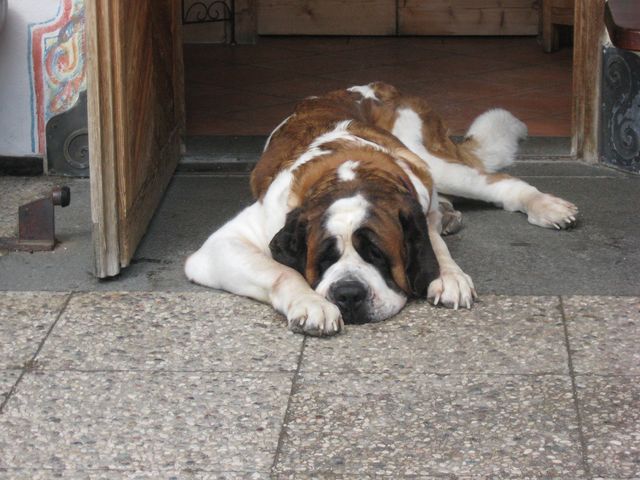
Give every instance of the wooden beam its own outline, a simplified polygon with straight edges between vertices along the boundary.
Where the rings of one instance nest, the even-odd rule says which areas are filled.
[[[604,19],[605,0],[581,0],[576,2],[575,9],[573,77],[572,154],[577,158],[590,163],[598,163],[598,137],[600,101],[600,89],[602,65],[602,47],[606,33]]]
[[[235,0],[236,12],[235,25],[236,41],[239,44],[252,44],[256,43],[257,37],[257,0]]]
[[[113,93],[114,89],[114,71],[111,61],[111,33],[113,14],[111,1],[107,0],[93,0],[86,3],[86,29],[87,49],[86,53],[87,71],[88,124],[90,159],[90,178],[92,225],[92,234],[94,250],[94,264],[96,277],[102,278],[117,275],[120,270],[119,256],[118,205],[112,200],[118,196],[116,178],[116,130]]]

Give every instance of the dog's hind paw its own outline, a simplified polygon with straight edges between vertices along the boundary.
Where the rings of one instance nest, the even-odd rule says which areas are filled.
[[[442,305],[448,308],[458,309],[459,307],[470,308],[477,296],[473,283],[470,277],[461,270],[453,270],[441,272],[441,276],[429,284],[427,299],[434,305]]]
[[[337,334],[343,329],[344,325],[340,312],[337,306],[328,301],[319,295],[315,294],[305,294],[295,299],[291,304],[287,314],[288,325],[290,330],[297,333],[301,333],[313,336],[328,336]]]
[[[578,213],[578,208],[572,203],[549,194],[539,193],[528,202],[527,209],[528,221],[532,224],[546,228],[565,229],[573,227],[576,222],[576,217]]]
[[[454,210],[444,212],[442,220],[442,230],[441,234],[444,236],[454,234],[461,230],[462,226],[462,215],[460,211]]]

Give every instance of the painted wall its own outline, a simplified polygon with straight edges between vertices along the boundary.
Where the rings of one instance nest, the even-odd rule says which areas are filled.
[[[46,149],[44,132],[46,123],[50,118],[67,110],[75,104],[81,91],[86,89],[84,61],[84,0],[9,0],[7,17],[4,28],[0,33],[0,156],[23,156],[44,153]]]

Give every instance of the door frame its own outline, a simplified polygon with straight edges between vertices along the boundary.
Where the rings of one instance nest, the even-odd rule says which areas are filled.
[[[602,46],[607,38],[604,16],[606,0],[575,0],[574,31],[572,113],[572,141],[571,156],[575,159],[580,159],[588,163],[598,163],[599,139],[598,131],[599,127],[600,89],[602,66]]]
[[[120,273],[120,257],[117,176],[117,147],[118,143],[116,125],[116,68],[112,42],[113,36],[113,5],[110,1],[90,0],[85,5],[86,39],[87,96],[89,146],[90,152],[90,183],[92,230],[92,239],[94,250],[94,271],[98,278],[112,277]]]
[[[90,155],[90,173],[92,225],[95,275],[100,278],[117,275],[121,270],[120,227],[118,223],[119,193],[117,189],[117,159],[118,131],[116,127],[117,115],[117,72],[120,66],[116,64],[118,57],[113,55],[113,6],[109,0],[91,0],[86,3],[87,72],[88,84],[88,123]],[[600,99],[601,49],[606,33],[604,18],[605,0],[577,0],[575,4],[573,78],[572,127],[572,140],[571,157],[591,163],[598,163],[598,118]],[[255,8],[255,1],[251,0],[250,7]]]

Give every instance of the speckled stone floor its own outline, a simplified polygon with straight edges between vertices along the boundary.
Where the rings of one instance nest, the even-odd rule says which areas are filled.
[[[53,254],[0,254],[0,479],[165,479],[385,479],[490,478],[623,479],[640,478],[640,281],[638,276],[640,233],[636,219],[640,179],[605,169],[574,164],[524,162],[514,171],[540,186],[578,202],[584,217],[574,232],[551,232],[529,226],[522,217],[472,205],[464,208],[465,230],[448,240],[454,254],[473,275],[482,296],[471,311],[451,311],[419,302],[408,305],[398,316],[379,324],[348,327],[344,334],[330,339],[307,338],[287,332],[283,319],[265,304],[189,285],[179,272],[183,256],[199,244],[210,230],[247,202],[246,176],[177,176],[130,270],[118,280],[104,283],[90,279],[87,180],[0,178],[0,235],[13,233],[12,215],[3,212],[61,182],[72,185],[72,206],[57,212],[62,243]],[[189,217],[193,204],[214,204],[216,210]]]
[[[307,338],[287,332],[280,317],[265,305],[221,293],[197,292],[4,292],[0,294],[0,386],[3,397],[0,418],[0,478],[228,478],[632,478],[640,476],[640,298],[581,296],[485,296],[473,310],[454,312],[420,303],[412,304],[390,322],[348,328],[343,335],[330,339]]]

